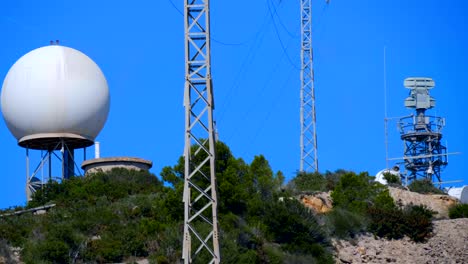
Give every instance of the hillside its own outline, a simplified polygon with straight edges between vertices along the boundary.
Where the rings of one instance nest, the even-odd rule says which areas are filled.
[[[306,174],[300,173],[284,187],[282,173],[272,171],[268,162],[263,156],[256,156],[250,164],[233,156],[225,144],[217,142],[217,169],[220,239],[223,263],[357,263],[366,262],[377,263],[382,260],[399,261],[396,257],[385,257],[397,254],[414,254],[416,260],[426,261],[421,256],[429,252],[441,261],[444,256],[450,260],[463,259],[467,236],[466,219],[432,222],[434,218],[446,218],[446,211],[454,204],[446,203],[444,216],[436,215],[435,208],[418,205],[415,201],[426,201],[427,196],[390,189],[373,181],[367,173],[358,174],[342,170],[333,172]],[[0,217],[0,263],[17,263],[19,257],[22,263],[132,263],[140,260],[149,263],[179,263],[181,258],[183,219],[182,195],[184,163],[181,157],[177,164],[163,169],[159,178],[147,172],[116,169],[108,173],[96,173],[85,178],[75,177],[60,184],[52,182],[36,193],[26,208],[13,208],[1,211],[0,215],[17,210],[52,204],[57,205],[44,214],[34,215],[30,213]],[[438,206],[447,199],[440,196],[432,196]],[[206,263],[205,256],[201,255],[195,259],[195,263]],[[409,196],[419,199],[410,203]]]
[[[354,241],[338,240],[334,241],[333,243],[337,251],[337,263],[422,263],[465,263],[468,259],[468,218],[459,218],[461,219],[443,220],[434,221],[434,234],[427,242],[421,243],[416,243],[407,238],[399,240],[393,240],[379,239],[369,235],[360,235]]]
[[[117,169],[107,173],[98,173],[85,178],[77,177],[61,183],[50,183],[42,190],[36,193],[27,208],[53,203],[57,204],[45,214],[38,215],[24,214],[0,218],[0,251],[6,263],[14,257],[11,247],[20,252],[23,263],[108,263],[131,262],[146,259],[151,263],[178,263],[181,257],[183,221],[182,186],[183,158],[174,167],[165,167],[161,173],[164,183],[150,173]],[[333,263],[332,247],[328,237],[312,213],[295,200],[280,201],[282,173],[273,173],[266,159],[259,155],[249,164],[232,156],[230,149],[218,142],[218,177],[220,242],[223,255],[223,263]],[[194,263],[205,263],[204,256],[200,254]],[[6,210],[0,214],[12,211]]]

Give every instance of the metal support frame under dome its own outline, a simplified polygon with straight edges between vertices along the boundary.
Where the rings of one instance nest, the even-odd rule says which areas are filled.
[[[308,171],[318,172],[317,142],[316,123],[315,95],[314,86],[313,50],[312,45],[312,0],[301,0],[301,75],[301,85],[300,98],[301,102],[300,115],[301,128],[300,143],[301,152],[300,167],[300,172],[310,172]]]
[[[39,162],[31,173],[30,151],[35,149],[26,148],[26,193],[27,201],[31,201],[33,193],[42,188],[50,180],[61,181],[75,175],[75,169],[78,171],[80,176],[82,176],[81,169],[76,163],[74,158],[75,156],[75,149],[70,149],[64,140],[60,140],[55,147],[47,150],[34,150],[41,152],[40,160]],[[61,170],[59,176],[53,174],[53,160],[57,160],[60,162]],[[86,159],[86,148],[84,148],[84,159]]]
[[[220,254],[218,238],[217,201],[215,166],[215,136],[213,115],[214,103],[211,77],[209,0],[185,0],[184,16],[185,24],[185,72],[186,76],[184,96],[185,116],[185,144],[184,153],[185,161],[183,201],[184,205],[184,229],[182,257],[185,263],[192,263],[194,259],[199,257],[207,260],[208,263],[220,263]]]

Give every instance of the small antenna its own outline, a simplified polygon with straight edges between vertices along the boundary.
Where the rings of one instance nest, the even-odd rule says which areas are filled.
[[[384,89],[384,119],[385,139],[385,146],[386,164],[386,168],[389,168],[388,155],[388,126],[387,107],[387,90],[386,71],[386,46],[384,46],[383,53],[383,79],[384,85],[383,83]]]

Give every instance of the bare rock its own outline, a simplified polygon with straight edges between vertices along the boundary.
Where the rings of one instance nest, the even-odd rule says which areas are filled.
[[[462,218],[460,219],[444,220],[434,221],[434,236],[424,243],[416,243],[405,237],[400,240],[389,240],[376,238],[371,235],[362,235],[356,238],[357,241],[333,240],[332,244],[336,251],[335,263],[437,263],[468,263],[468,218]]]
[[[444,218],[448,218],[448,212],[449,208],[459,203],[457,199],[447,195],[433,195],[421,194],[405,190],[392,187],[388,187],[390,194],[395,201],[396,204],[405,205],[413,204],[416,205],[425,205],[430,209],[438,213],[434,216],[439,219]]]
[[[332,207],[331,197],[330,196],[330,192],[321,192],[316,194],[308,195],[301,195],[300,200],[305,206],[311,209],[317,213],[326,213],[330,211],[331,211]]]

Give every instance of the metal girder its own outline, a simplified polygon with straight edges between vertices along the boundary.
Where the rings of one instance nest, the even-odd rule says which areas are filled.
[[[185,161],[183,201],[184,205],[184,232],[182,257],[185,263],[191,263],[198,257],[204,261],[208,258],[207,263],[220,263],[220,252],[218,238],[217,203],[217,197],[215,171],[215,142],[213,113],[214,107],[214,102],[211,78],[209,0],[184,0],[185,40],[185,87],[184,96],[185,118],[185,144],[184,153]]]
[[[317,142],[316,123],[315,95],[314,86],[313,50],[312,45],[312,5],[311,0],[301,0],[301,75],[301,85],[300,98],[301,102],[300,115],[301,128],[300,143],[301,152],[300,169],[301,172],[318,172]]]

